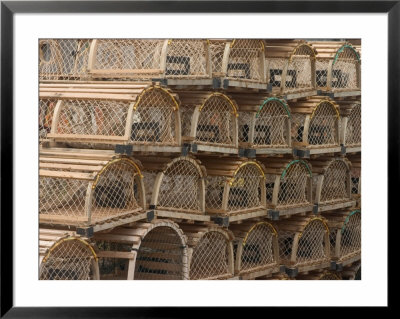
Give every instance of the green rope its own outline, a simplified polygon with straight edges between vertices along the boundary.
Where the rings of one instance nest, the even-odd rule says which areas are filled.
[[[357,209],[359,210],[352,211],[346,218],[344,222],[344,224],[342,228],[341,229],[341,230],[342,235],[344,231],[347,223],[349,222],[350,217],[356,213],[361,213],[361,210]]]
[[[276,101],[280,103],[284,108],[289,117],[290,118],[291,118],[291,114],[290,113],[289,108],[286,102],[278,98],[274,97],[269,97],[271,98],[266,99],[259,108],[258,112],[257,110],[256,118],[258,118],[260,113],[262,109],[265,105],[266,104],[272,101]]]
[[[360,58],[358,53],[352,45],[346,44],[342,46],[336,53],[334,60],[332,64],[333,65],[335,64],[338,58],[340,53],[344,51],[345,48],[349,48],[349,49],[353,50],[356,55],[358,61],[360,61]]]
[[[281,179],[285,177],[287,171],[292,164],[299,162],[306,166],[307,170],[308,170],[310,177],[312,177],[312,173],[310,168],[308,164],[305,161],[301,160],[294,160],[290,162],[286,167],[283,172],[281,176]]]

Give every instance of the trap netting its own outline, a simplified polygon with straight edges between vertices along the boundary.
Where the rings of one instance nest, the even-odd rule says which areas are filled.
[[[294,239],[295,233],[296,232],[290,231],[279,230],[278,235],[279,255],[280,260],[288,262],[291,258]]]
[[[179,280],[184,279],[184,254],[185,247],[182,242],[181,238],[173,228],[165,226],[158,226],[149,231],[142,240],[138,250],[135,265],[135,269],[134,280]]]
[[[333,60],[332,65],[332,75],[331,84],[332,90],[351,90],[360,89],[360,81],[358,71],[360,65],[358,53],[355,50],[351,45],[343,45],[337,52]]]
[[[312,64],[316,63],[315,62],[315,54],[313,50],[310,46],[304,44],[297,47],[290,57],[288,63],[287,73],[285,81],[285,86],[284,88],[285,92],[290,92],[301,91],[314,88],[313,77],[312,73],[313,69]]]
[[[295,143],[297,142],[302,143],[302,142],[307,143],[307,136],[305,136],[304,131],[304,127],[306,118],[306,114],[298,113],[291,113],[291,132],[292,142]]]
[[[199,167],[190,159],[182,158],[178,160],[174,160],[171,164],[165,171],[160,185],[159,194],[157,205],[158,209],[164,209],[162,208],[187,211],[195,213],[201,213],[202,194],[204,194],[201,181],[202,175]]]
[[[274,91],[282,88],[282,91],[286,86],[290,86],[291,78],[293,75],[293,71],[289,72],[289,69],[286,74],[287,82],[286,79],[284,85],[282,85],[283,78],[282,73],[283,75],[283,70],[288,62],[288,58],[274,58],[270,57],[272,58],[266,58],[266,64],[267,74],[269,81]]]
[[[250,130],[250,128],[254,125],[255,117],[255,113],[253,112],[239,112],[238,121],[238,141],[242,143],[251,143]]]
[[[361,173],[360,169],[355,168],[353,167],[351,171],[351,191],[352,195],[361,195],[360,188],[360,183]]]
[[[326,252],[326,250],[330,251],[328,242],[326,236],[329,232],[328,228],[324,222],[319,219],[313,219],[308,223],[300,234],[296,255],[296,259],[298,266],[299,264],[303,265],[317,263],[326,260],[328,260],[330,256]],[[324,248],[328,245],[327,249]]]
[[[275,230],[269,223],[261,222],[252,227],[247,234],[243,242],[243,245],[241,257],[241,263],[240,272],[244,272],[267,267],[275,264],[279,261],[277,261],[275,259],[273,248],[273,242],[277,235]]]
[[[350,181],[350,171],[348,165],[342,160],[333,160],[329,165],[325,171],[323,176],[324,176],[323,184],[321,190],[320,199],[320,203],[326,203],[348,199],[349,199],[350,195],[348,191],[348,185]]]
[[[212,64],[212,75],[215,76],[224,76],[223,63],[224,53],[225,51],[226,41],[222,40],[210,40],[209,43],[210,52]]]
[[[208,69],[209,58],[208,43],[206,40],[198,39],[174,39],[169,41],[167,51],[165,77],[184,78],[212,77]]]
[[[40,99],[39,102],[39,143],[43,140],[47,139],[47,134],[51,132],[51,129],[53,121],[53,116],[56,104],[57,104],[57,100],[55,99],[50,98],[46,99]]]
[[[332,64],[332,60],[328,59],[324,59],[318,58],[316,60],[316,86],[319,88],[327,88],[328,84],[328,69],[330,64]]]
[[[98,39],[94,48],[94,60],[90,70],[94,74],[98,73],[98,76],[109,78],[119,78],[148,79],[160,76],[165,71],[161,69],[162,61],[162,50],[166,40],[158,39],[136,39],[132,40],[122,39]]]
[[[337,231],[341,231],[340,254],[340,258],[343,259],[348,258],[357,254],[361,253],[361,210],[356,210],[351,213],[346,219],[344,223],[342,228]]]
[[[207,210],[213,210],[222,209],[222,204],[224,189],[229,179],[225,176],[214,176],[208,175],[206,179],[206,191],[205,204]]]
[[[258,165],[251,163],[247,163],[250,165],[245,165],[241,166],[229,183],[230,185],[228,200],[228,211],[240,211],[248,209],[252,209],[257,208],[262,206],[261,201],[262,187],[264,187],[264,174],[258,166]]]
[[[221,232],[215,231],[208,231],[203,235],[198,243],[193,249],[190,265],[190,274],[189,276],[191,280],[202,279],[216,279],[230,275],[231,275],[229,268],[229,247],[230,243],[226,237]]]
[[[100,257],[98,262],[99,266],[100,278],[102,280],[125,280],[127,279],[129,263],[129,259],[124,258],[108,257]],[[131,244],[118,243],[110,241],[102,240],[96,240],[96,246],[99,252],[124,252],[128,253],[131,252],[132,246]]]
[[[309,195],[309,187],[311,174],[309,168],[305,162],[296,160],[291,162],[286,168],[281,175],[280,184],[278,195],[277,206],[281,207],[292,206],[297,206],[306,204],[310,204]],[[270,190],[273,189],[275,180],[268,179],[266,187]],[[267,194],[267,202],[269,198]],[[272,183],[273,185],[267,185]]]
[[[181,125],[181,133],[183,137],[190,137],[191,134],[192,118],[194,112],[194,108],[190,106],[184,105],[180,105],[179,109],[180,113]]]
[[[134,109],[132,116],[132,126],[130,138],[131,143],[137,144],[176,145],[180,137],[179,116],[178,104],[171,94],[160,88],[150,88],[141,95]]]
[[[39,280],[88,280],[93,279],[93,272],[94,262],[97,262],[97,257],[93,250],[89,245],[89,244],[78,238],[74,237],[69,237],[60,240],[53,245],[43,259],[40,266],[39,275]]]
[[[46,215],[50,220],[53,216],[55,222],[62,217],[64,222],[68,222],[82,224],[101,221],[109,218],[131,213],[142,208],[142,199],[144,195],[141,192],[141,176],[135,165],[128,159],[117,159],[110,162],[102,168],[101,166],[88,167],[83,165],[81,173],[77,167],[78,172],[70,172],[57,168],[46,168],[46,171],[40,171],[39,188],[39,209],[40,215]],[[95,169],[100,171],[96,174],[94,172],[88,173],[85,169],[89,171]]]
[[[337,111],[332,103],[328,101],[322,101],[315,108],[313,113],[310,118],[309,128],[308,133],[308,144],[311,146],[333,146],[339,144],[338,138],[338,134],[339,116]]]
[[[245,39],[240,39],[232,41],[231,45],[229,57],[227,65],[226,75],[228,78],[259,82],[264,82],[264,70],[262,60],[264,57],[264,46],[261,40]]]
[[[272,98],[267,100],[267,101],[257,113],[255,118],[253,144],[258,147],[288,147],[288,130],[287,128],[290,124],[290,117],[288,109],[281,100],[273,99]]]
[[[236,115],[237,115],[236,109],[228,98],[222,95],[213,95],[206,100],[206,101],[199,110],[200,112],[196,129],[196,136],[195,141],[202,144],[219,145],[234,146],[236,142],[237,136],[235,136],[235,128],[237,121]]]
[[[348,118],[346,129],[345,145],[348,146],[356,146],[361,145],[361,104],[356,104],[353,108]]]
[[[70,100],[63,100],[55,129],[54,136],[67,134],[68,135],[78,135],[83,139],[93,139],[93,137],[102,140],[112,139],[112,137],[123,137],[125,134],[125,130],[128,112],[130,106],[129,102],[114,100],[95,100],[97,99],[83,100],[72,99]]]
[[[91,42],[91,40],[63,39],[57,39],[53,40],[39,40],[39,80],[62,80],[85,79],[89,78],[87,71],[89,51]]]

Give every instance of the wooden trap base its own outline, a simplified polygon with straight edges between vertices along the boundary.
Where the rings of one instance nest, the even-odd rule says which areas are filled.
[[[287,266],[285,267],[285,271],[288,276],[292,278],[297,276],[300,273],[306,273],[310,271],[316,270],[320,270],[324,269],[329,268],[331,267],[331,263],[330,261],[327,261],[310,265],[308,265],[291,267],[293,266]]]
[[[241,280],[250,280],[256,278],[265,276],[269,276],[276,273],[280,273],[281,268],[280,265],[276,265],[272,266],[268,266],[267,268],[259,270],[263,267],[259,267],[253,270],[249,270],[242,273],[241,272],[237,275],[239,276]]]
[[[227,227],[232,223],[239,223],[245,220],[253,219],[267,216],[267,210],[265,209],[259,209],[259,210],[243,212],[241,213],[236,213],[235,215],[231,215],[227,216],[228,215],[212,214],[211,217],[211,221],[212,221],[220,226]]]
[[[331,269],[337,271],[342,271],[344,266],[348,266],[352,264],[361,260],[361,253],[360,253],[356,255],[348,258],[344,258],[343,260],[332,261],[331,264]]]
[[[361,96],[361,90],[357,90],[339,91],[333,91],[335,92],[324,90],[319,90],[318,93],[318,95],[324,95],[334,99],[335,98],[346,97],[357,96]]]
[[[303,205],[305,206],[295,207],[290,207],[286,208],[282,207],[283,208],[268,209],[268,213],[267,215],[269,219],[274,220],[278,220],[281,218],[287,218],[293,215],[298,214],[302,214],[304,215],[311,212],[316,213],[317,213],[315,205]]]
[[[350,200],[342,202],[329,204],[316,204],[319,213],[327,211],[331,211],[341,209],[343,208],[354,207],[356,206],[357,202],[356,200]]]
[[[309,159],[311,155],[316,155],[331,154],[336,153],[345,154],[346,150],[345,147],[341,146],[334,146],[334,147],[314,148],[298,148],[294,147],[293,150],[293,155],[298,157],[301,158],[305,158]]]
[[[161,210],[155,209],[154,212],[157,217],[161,217],[168,218],[173,220],[177,219],[182,220],[193,221],[210,222],[211,219],[209,215],[199,214],[180,212]]]

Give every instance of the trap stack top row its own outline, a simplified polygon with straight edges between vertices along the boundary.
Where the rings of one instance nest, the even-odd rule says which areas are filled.
[[[281,40],[271,39],[267,40],[249,39],[225,40],[191,39],[103,39],[87,40],[59,39],[59,40],[40,40],[40,63],[39,68],[40,80],[100,80],[98,79],[135,81],[157,79],[170,86],[189,85],[199,85],[215,88],[233,89],[238,87],[265,90],[280,95],[303,93],[307,96],[316,94],[317,89],[330,92],[353,91],[360,91],[360,47],[347,42],[308,42],[300,40]]]

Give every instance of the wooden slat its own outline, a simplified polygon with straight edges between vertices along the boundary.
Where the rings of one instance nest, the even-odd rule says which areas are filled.
[[[74,134],[66,134],[52,133],[48,133],[47,136],[49,138],[61,139],[76,140],[88,140],[109,141],[126,141],[129,139],[124,136],[120,136],[102,135],[94,135]]]
[[[100,93],[83,93],[63,92],[39,92],[39,98],[49,98],[72,99],[89,99],[112,100],[119,100],[132,102],[135,101],[138,95],[130,94],[118,94],[104,93],[106,94]]]
[[[133,259],[134,257],[134,253],[130,252],[114,251],[100,251],[96,253],[97,257],[102,258],[112,258],[129,259]]]
[[[50,177],[68,179],[89,180],[89,181],[94,179],[95,175],[94,173],[83,173],[71,172],[55,171],[39,169],[39,176],[42,177]]]
[[[68,171],[84,171],[97,172],[101,170],[104,166],[102,165],[97,166],[79,165],[68,164],[60,163],[39,163],[39,168],[53,168],[62,169]]]

